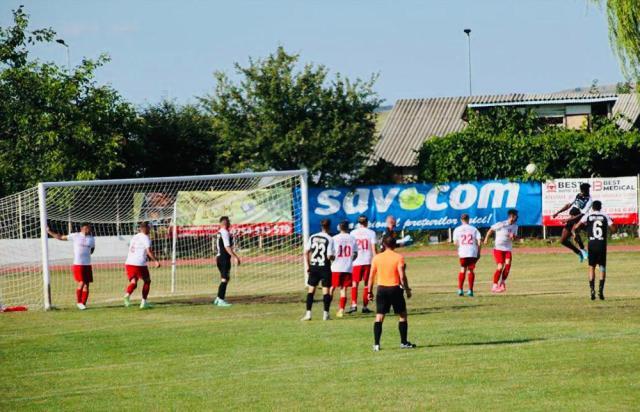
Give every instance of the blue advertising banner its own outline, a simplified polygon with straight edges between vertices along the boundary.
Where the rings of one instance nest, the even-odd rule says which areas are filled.
[[[309,189],[309,212],[310,228],[312,232],[319,230],[319,224],[322,219],[329,218],[336,224],[341,220],[356,221],[359,215],[366,215],[371,223],[370,228],[379,231],[384,230],[386,216],[391,215],[397,218],[399,228],[406,230],[421,230],[450,228],[459,225],[459,218],[464,212],[470,215],[472,224],[478,227],[487,227],[498,221],[506,219],[508,209],[516,209],[520,212],[518,224],[522,226],[532,226],[541,225],[542,199],[540,182],[512,182],[505,180],[488,180],[468,183],[453,182],[439,185],[431,184],[409,184],[366,186],[349,189],[345,188],[331,189]]]

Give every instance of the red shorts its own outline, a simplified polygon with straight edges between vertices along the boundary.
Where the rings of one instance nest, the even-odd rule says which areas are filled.
[[[512,252],[510,251],[503,251],[495,249],[493,251],[494,259],[497,264],[503,264],[505,263],[507,259],[511,261],[512,257]]]
[[[91,283],[93,282],[93,278],[92,267],[91,265],[72,265],[72,271],[74,278],[76,282]]]
[[[364,283],[368,283],[371,267],[371,265],[359,265],[357,266],[353,266],[352,271],[352,281],[357,282],[364,281]]]
[[[332,272],[332,287],[336,288],[337,287],[351,287],[352,283],[352,274],[347,272]]]
[[[460,264],[461,267],[465,267],[472,270],[475,269],[476,264],[479,258],[475,257],[466,257],[464,258],[459,258]]]
[[[143,266],[125,265],[126,273],[128,279],[130,280],[134,279],[150,280],[150,274],[147,266]]]

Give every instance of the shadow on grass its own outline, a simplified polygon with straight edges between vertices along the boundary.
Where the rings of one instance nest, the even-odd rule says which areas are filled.
[[[233,304],[279,304],[302,303],[299,294],[275,294],[277,295],[247,296],[233,296],[227,300]],[[186,306],[194,306],[211,305],[215,297],[209,296],[199,296],[197,297],[186,297],[164,298],[152,299],[151,303],[153,307]],[[98,306],[104,308],[120,308],[124,306],[120,301]],[[137,306],[137,301],[133,300],[132,306]]]
[[[458,342],[438,344],[428,345],[423,346],[427,348],[446,347],[467,346],[483,346],[506,345],[517,345],[529,343],[534,342],[544,341],[548,339],[542,338],[523,338],[521,339],[515,339],[493,340],[484,341],[462,342]]]

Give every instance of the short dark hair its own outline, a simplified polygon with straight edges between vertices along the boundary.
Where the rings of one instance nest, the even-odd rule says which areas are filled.
[[[91,223],[89,222],[82,222],[81,225],[81,227],[90,227],[91,225]]]
[[[368,218],[364,215],[360,215],[358,219],[358,223],[362,225],[367,225],[368,223]]]
[[[226,216],[221,216],[219,220],[220,224],[221,223],[224,221],[229,222],[229,217],[225,215]]]
[[[331,225],[331,220],[329,219],[322,219],[320,223],[322,229],[329,230]]]
[[[144,221],[139,223],[139,228],[141,229],[145,228],[149,228],[150,229],[151,227],[149,223],[149,222]]]
[[[462,222],[468,222],[470,218],[468,213],[463,213],[460,218]]]
[[[585,182],[580,184],[580,191],[583,192],[589,191],[589,190],[591,186],[590,184]]]
[[[394,236],[387,235],[382,237],[382,244],[386,247],[384,248],[395,249],[396,247],[396,240]]]
[[[349,222],[346,220],[344,220],[339,223],[339,229],[342,231],[347,231],[349,228]]]
[[[509,211],[508,209],[508,215],[511,216],[518,216],[519,213],[518,210],[514,209],[510,209]]]
[[[600,211],[602,207],[602,202],[598,200],[594,200],[596,201],[593,201],[592,206],[593,210]]]

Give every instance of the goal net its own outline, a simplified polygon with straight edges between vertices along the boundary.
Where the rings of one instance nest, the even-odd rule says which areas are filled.
[[[47,228],[64,235],[78,231],[85,221],[92,225],[96,246],[92,258],[94,278],[90,291],[90,304],[120,302],[128,281],[123,270],[130,239],[136,233],[139,222],[146,221],[152,225],[151,237],[154,251],[161,262],[161,268],[150,267],[152,281],[150,299],[183,295],[212,297],[216,294],[219,277],[215,262],[215,241],[221,215],[229,216],[236,249],[243,263],[232,268],[229,296],[267,295],[297,291],[304,286],[303,244],[308,234],[306,210],[306,170],[202,176],[46,183],[0,200],[0,302],[6,305],[27,304],[35,307],[66,306],[75,304],[75,283],[70,269],[73,259],[73,244],[46,236]]]

